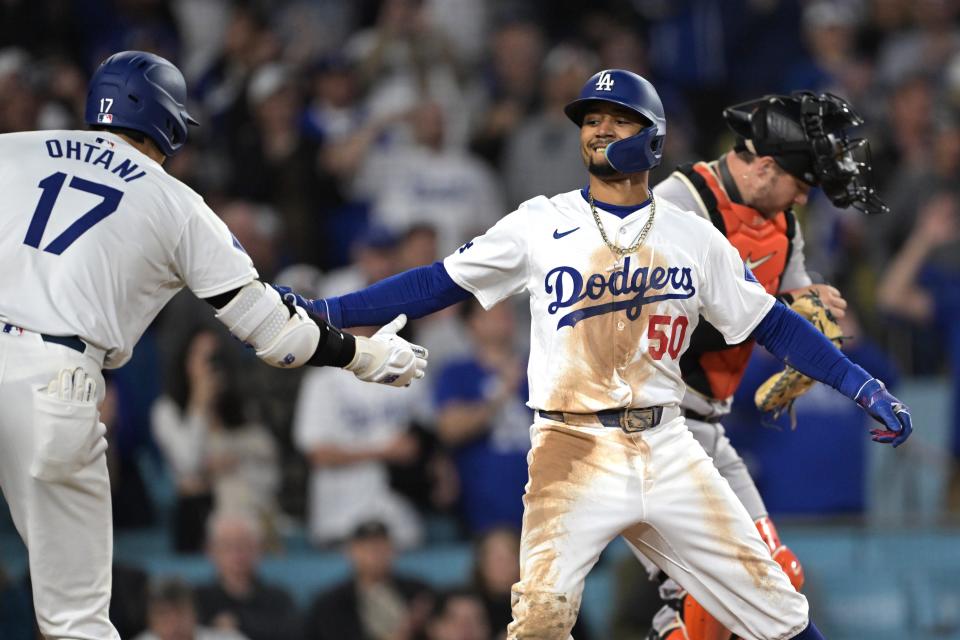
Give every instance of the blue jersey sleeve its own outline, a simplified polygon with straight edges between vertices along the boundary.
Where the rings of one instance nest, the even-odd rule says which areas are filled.
[[[757,325],[752,336],[772,354],[793,368],[810,377],[828,384],[853,400],[862,386],[873,377],[846,357],[835,345],[804,318],[778,301]]]
[[[315,301],[319,312],[325,312],[331,324],[340,328],[384,325],[403,312],[411,319],[425,316],[469,298],[471,294],[453,281],[448,274],[442,262],[437,262],[432,265],[415,268],[385,279],[359,291],[336,297]]]

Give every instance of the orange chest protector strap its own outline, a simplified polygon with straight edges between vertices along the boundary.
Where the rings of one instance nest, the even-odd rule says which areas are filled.
[[[796,231],[796,219],[791,211],[782,211],[769,218],[763,216],[755,209],[733,201],[721,184],[720,180],[707,163],[699,162],[695,164],[682,166],[677,169],[696,190],[712,222],[728,239],[737,250],[746,265],[768,292],[775,295],[779,290],[781,280],[792,250],[792,240]]]

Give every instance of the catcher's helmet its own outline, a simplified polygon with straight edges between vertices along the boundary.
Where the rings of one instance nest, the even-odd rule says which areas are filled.
[[[847,130],[861,125],[863,120],[844,99],[828,93],[818,95],[809,91],[800,91],[789,95],[772,95],[726,108],[723,113],[724,119],[738,137],[735,150],[747,150],[759,156],[772,156],[779,166],[792,175],[813,186],[819,186],[835,205],[843,208],[853,206],[867,213],[881,213],[889,211],[872,186],[869,145],[866,139],[849,137]]]
[[[126,128],[141,132],[154,141],[165,155],[170,156],[177,152],[187,139],[188,125],[199,125],[187,112],[185,106],[187,92],[184,77],[177,67],[165,59],[152,53],[137,51],[124,51],[113,55],[106,59],[95,72],[89,84],[85,112],[85,122],[91,125]]]
[[[612,167],[623,173],[633,173],[648,170],[659,165],[662,157],[666,126],[664,111],[659,95],[651,83],[639,75],[626,70],[612,69],[601,71],[590,78],[581,90],[579,98],[567,104],[564,110],[567,116],[578,126],[582,125],[583,119],[591,104],[599,101],[616,104],[637,113],[650,123],[635,136],[612,143],[606,147],[606,156]]]

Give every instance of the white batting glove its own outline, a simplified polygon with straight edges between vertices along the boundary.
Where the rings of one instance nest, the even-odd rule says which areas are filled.
[[[87,375],[84,369],[78,367],[74,369],[62,369],[56,378],[50,381],[46,390],[49,395],[58,397],[63,402],[73,402],[96,403],[96,381]]]
[[[78,367],[73,369],[61,369],[42,391],[34,418],[34,454],[30,469],[31,475],[40,480],[51,482],[67,481],[83,468],[92,463],[107,450],[106,426],[99,421],[96,406],[98,400],[96,379]]]
[[[413,380],[423,378],[427,364],[428,351],[424,347],[410,343],[395,334],[406,325],[407,317],[402,313],[369,338],[356,336],[356,352],[354,358],[344,368],[353,372],[360,380],[400,387],[409,386]]]

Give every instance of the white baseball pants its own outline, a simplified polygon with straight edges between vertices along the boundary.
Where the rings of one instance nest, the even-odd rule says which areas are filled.
[[[619,429],[596,426],[572,426],[539,418],[531,428],[532,448],[528,456],[529,478],[524,498],[525,509],[520,551],[521,581],[513,589],[513,621],[507,630],[509,640],[566,640],[578,614],[585,577],[609,541],[622,534],[736,634],[748,640],[785,640],[804,630],[809,618],[806,598],[795,590],[779,566],[774,562],[745,508],[679,417],[646,432],[627,434]]]
[[[712,459],[719,472],[728,483],[754,522],[767,515],[766,507],[752,478],[744,462],[726,435],[724,427],[719,423],[711,423],[685,418],[685,424],[694,437]],[[633,545],[628,545],[652,579],[658,572],[658,568]]]
[[[103,398],[104,382],[98,362],[66,346],[43,342],[38,333],[0,333],[0,485],[17,529],[28,549],[34,604],[41,633],[50,640],[119,640],[119,635],[109,619],[113,535],[110,488],[105,455],[101,454],[77,470],[69,457],[89,458],[90,451],[74,451],[67,445],[73,438],[54,439],[54,451],[46,451],[69,471],[54,479],[38,480],[30,473],[36,454],[33,435],[38,420],[46,419],[35,395],[59,374],[60,369],[82,367],[97,383],[98,401]],[[99,415],[94,410],[72,425],[67,421],[54,427],[68,429],[95,429]]]

